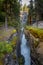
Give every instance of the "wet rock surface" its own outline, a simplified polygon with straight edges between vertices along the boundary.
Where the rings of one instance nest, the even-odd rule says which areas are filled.
[[[40,52],[40,50],[43,51],[41,49],[43,48],[43,47],[42,48],[41,46],[39,51],[40,41],[39,43],[36,48],[35,46],[34,48],[34,40],[35,40],[37,39],[33,38],[33,36],[30,35],[30,34],[31,33],[26,33],[28,32],[25,33],[27,37],[31,39],[27,39],[30,40],[30,44],[31,54],[31,65],[43,65],[43,53],[42,55],[43,52]],[[30,36],[30,37],[29,36],[29,34]],[[41,45],[43,46],[42,44]]]

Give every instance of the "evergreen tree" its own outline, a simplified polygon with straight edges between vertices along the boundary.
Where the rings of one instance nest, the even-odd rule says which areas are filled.
[[[35,8],[36,12],[39,16],[39,19],[43,19],[43,0],[35,0]]]
[[[30,11],[29,9],[28,21],[30,25],[32,24],[32,20],[33,14],[33,0],[30,0],[30,6],[29,7]]]
[[[1,6],[0,7],[0,11],[4,13],[3,14],[5,18],[5,27],[7,28],[8,17],[11,16],[9,17],[13,18],[18,21],[19,19],[20,9],[20,5],[18,1],[19,0],[0,0]]]

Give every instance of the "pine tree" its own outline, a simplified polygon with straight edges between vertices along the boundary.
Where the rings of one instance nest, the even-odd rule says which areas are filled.
[[[29,14],[30,24],[32,24],[32,20],[33,12],[33,0],[30,0],[30,10]]]
[[[35,0],[35,9],[39,16],[39,19],[43,19],[43,0]]]

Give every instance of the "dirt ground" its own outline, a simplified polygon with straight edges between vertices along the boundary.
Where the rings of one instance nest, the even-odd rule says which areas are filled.
[[[6,30],[5,28],[1,28],[0,31],[0,41],[3,41],[8,40],[12,33],[13,34],[12,30],[13,31],[15,29],[11,27]]]

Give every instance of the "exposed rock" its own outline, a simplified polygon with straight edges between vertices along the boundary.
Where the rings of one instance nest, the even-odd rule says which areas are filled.
[[[40,42],[39,38],[35,38],[29,31],[25,31],[26,37],[27,35],[28,40],[30,40],[30,44],[31,54],[31,58],[32,62],[31,60],[31,65],[43,65],[43,42]],[[39,42],[37,46],[35,48],[34,41],[38,41]]]

